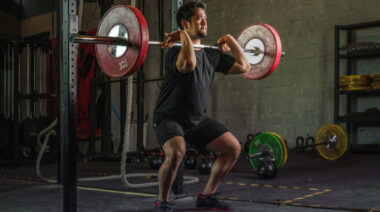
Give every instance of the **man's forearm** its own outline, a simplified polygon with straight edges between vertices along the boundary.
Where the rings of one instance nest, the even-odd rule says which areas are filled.
[[[229,35],[230,37],[231,38],[226,41],[227,43],[227,44],[231,50],[232,57],[236,60],[235,61],[243,67],[245,67],[249,66],[249,63],[246,58],[244,54],[243,50],[238,43],[233,37]]]
[[[177,67],[180,72],[190,72],[194,70],[196,65],[196,59],[192,42],[189,36],[186,32],[182,31],[180,35],[181,44],[181,48],[176,64]]]

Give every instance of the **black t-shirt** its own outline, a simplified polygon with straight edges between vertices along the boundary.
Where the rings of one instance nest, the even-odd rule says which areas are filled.
[[[180,73],[176,67],[176,62],[180,49],[179,47],[174,47],[169,49],[165,58],[165,68],[163,85],[154,111],[153,120],[156,124],[161,120],[165,118],[169,118],[177,121],[186,127],[195,127],[203,119],[205,112],[207,100],[214,76],[214,72],[220,72],[226,74],[232,66],[235,60],[230,56],[225,54],[218,50],[208,48],[204,48],[200,50],[195,50],[196,59],[197,61],[195,70],[189,73]]]

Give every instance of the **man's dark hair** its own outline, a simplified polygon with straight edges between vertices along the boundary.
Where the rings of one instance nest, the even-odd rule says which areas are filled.
[[[204,10],[206,10],[206,4],[199,0],[195,1],[193,1],[186,4],[179,8],[176,18],[177,24],[180,28],[182,31],[184,28],[181,23],[182,19],[184,19],[189,22],[191,22],[191,18],[194,12],[197,8],[201,8]]]

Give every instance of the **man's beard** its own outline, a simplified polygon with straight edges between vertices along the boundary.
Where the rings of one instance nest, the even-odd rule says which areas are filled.
[[[203,31],[204,27],[201,27],[201,31],[198,31],[196,35],[197,35],[197,38],[206,38],[207,36],[207,30],[203,32],[202,29]],[[192,23],[190,23],[190,27],[192,27]]]
[[[207,36],[207,32],[205,31],[206,32],[200,31],[199,31],[197,35],[198,35],[199,38],[206,38]]]

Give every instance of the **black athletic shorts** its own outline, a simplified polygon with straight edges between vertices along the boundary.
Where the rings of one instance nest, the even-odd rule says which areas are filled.
[[[181,124],[174,120],[170,119],[163,119],[154,127],[158,141],[161,147],[163,146],[166,141],[176,136],[183,136],[186,142],[192,145],[196,148],[201,150],[205,150],[206,145],[224,133],[228,131],[225,126],[216,121],[209,117],[205,117],[205,119],[200,122],[197,126],[190,128],[184,128]]]

